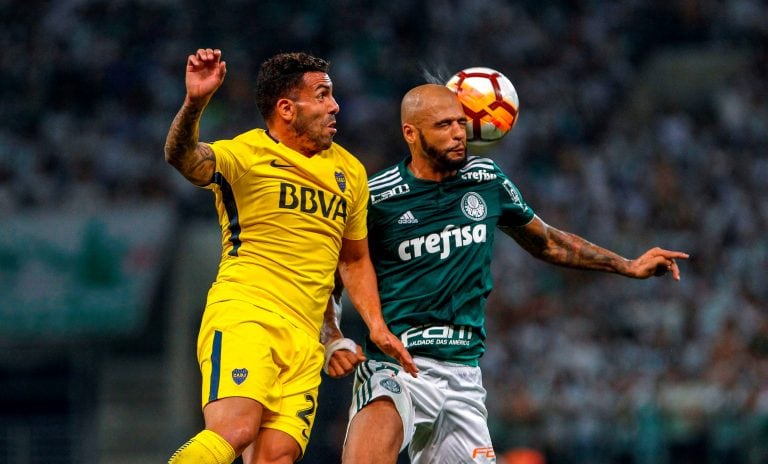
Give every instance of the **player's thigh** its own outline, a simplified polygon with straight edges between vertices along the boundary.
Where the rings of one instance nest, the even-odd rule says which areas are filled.
[[[374,404],[375,408],[389,408],[393,405],[398,417],[392,420],[399,420],[400,426],[396,428],[401,434],[400,447],[399,451],[409,443],[413,433],[416,413],[411,394],[412,382],[408,374],[404,373],[400,367],[395,364],[369,360],[359,365],[356,371],[352,400],[350,406],[348,431],[345,443],[350,439],[349,435],[352,431],[349,426],[357,420],[358,415],[362,414],[366,417],[373,410],[368,407],[381,400],[388,400],[386,404]],[[366,425],[364,430],[362,425],[369,423],[361,421],[357,426],[352,440],[365,440],[366,435],[382,432],[379,428]]]
[[[442,376],[447,380],[446,398],[440,413],[429,433],[422,435],[417,432],[413,443],[409,450],[413,464],[439,462],[464,463],[496,463],[495,455],[487,422],[487,409],[485,405],[486,392],[482,385],[479,368],[469,367],[448,366]]]
[[[281,368],[275,354],[275,347],[280,346],[279,341],[285,338],[288,330],[282,326],[284,322],[278,319],[272,320],[269,314],[246,302],[234,299],[210,305],[206,308],[198,337],[198,357],[202,378],[201,400],[204,407],[209,403],[223,398],[238,397],[251,398],[272,411],[279,406],[282,391],[278,378]]]
[[[286,334],[279,351],[278,364],[281,369],[277,379],[281,392],[281,400],[278,407],[265,411],[262,421],[262,431],[277,431],[290,437],[294,442],[301,455],[305,452],[314,424],[318,403],[318,394],[321,377],[321,371],[324,359],[323,354],[323,345],[319,343],[318,339],[298,329]]]
[[[461,414],[443,414],[434,425],[432,432],[420,446],[414,446],[409,450],[413,464],[422,464],[438,462],[465,463],[496,463],[495,454],[485,416],[474,414],[462,404]],[[419,435],[418,430],[413,445],[417,445]]]
[[[402,447],[404,438],[402,418],[390,397],[382,396],[371,401],[355,414],[349,425],[343,452],[343,463],[356,463],[385,464],[394,463]]]

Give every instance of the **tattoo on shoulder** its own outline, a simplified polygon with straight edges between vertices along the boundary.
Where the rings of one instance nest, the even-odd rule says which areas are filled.
[[[194,178],[196,183],[200,185],[206,185],[211,182],[214,170],[215,170],[215,155],[213,149],[207,143],[198,143],[197,150],[198,156],[195,163],[190,168],[190,173]]]

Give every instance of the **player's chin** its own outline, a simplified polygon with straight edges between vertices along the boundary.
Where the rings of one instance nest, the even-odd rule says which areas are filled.
[[[466,145],[465,143],[463,144],[457,144],[453,146],[447,150],[447,155],[452,157],[456,157],[465,158],[466,156]]]
[[[333,135],[331,134],[326,136],[318,137],[314,140],[314,144],[317,151],[321,151],[329,149],[332,145],[333,139]]]
[[[449,164],[453,166],[461,166],[466,161],[467,155],[466,151],[463,147],[458,149],[451,150],[446,153],[445,157]]]

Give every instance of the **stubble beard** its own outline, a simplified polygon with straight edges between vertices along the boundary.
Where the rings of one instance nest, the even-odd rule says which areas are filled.
[[[297,135],[301,138],[308,141],[318,152],[330,148],[333,141],[333,134],[327,135],[323,133],[330,121],[326,121],[326,118],[311,118],[304,116],[300,111],[294,122],[293,127]]]
[[[466,162],[466,143],[465,146],[464,156],[459,159],[451,159],[448,154],[451,150],[441,150],[428,142],[420,131],[418,131],[419,136],[423,151],[429,163],[435,171],[443,173],[451,173],[463,167]]]

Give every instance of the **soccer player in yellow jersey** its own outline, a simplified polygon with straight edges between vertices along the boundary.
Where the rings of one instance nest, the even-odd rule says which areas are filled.
[[[168,463],[229,464],[242,454],[246,463],[292,463],[304,454],[315,416],[324,349],[320,341],[320,331],[337,268],[352,302],[369,328],[371,340],[413,374],[417,371],[408,352],[387,328],[382,319],[376,280],[368,251],[366,221],[368,194],[365,168],[354,156],[332,141],[339,107],[333,96],[327,61],[302,53],[279,53],[262,64],[256,83],[256,101],[268,129],[254,129],[229,140],[205,143],[199,141],[199,123],[204,109],[224,80],[226,69],[220,50],[200,49],[188,57],[186,68],[186,97],[168,132],[164,158],[192,183],[213,191],[222,234],[222,255],[216,280],[210,289],[199,332],[197,353],[203,380],[202,400],[205,429],[179,448]]]

